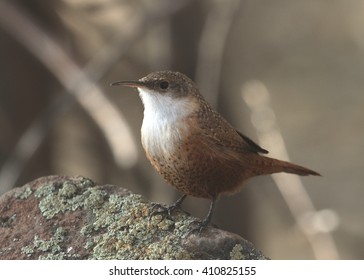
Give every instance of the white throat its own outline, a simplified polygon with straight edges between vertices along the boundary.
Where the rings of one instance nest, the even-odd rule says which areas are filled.
[[[182,140],[182,134],[187,128],[186,122],[184,121],[185,117],[189,116],[195,109],[194,103],[191,104],[187,98],[174,98],[168,95],[159,94],[143,88],[139,88],[140,96],[144,105],[144,116],[141,130],[142,142],[144,149],[153,154],[160,154],[173,152],[176,144]]]

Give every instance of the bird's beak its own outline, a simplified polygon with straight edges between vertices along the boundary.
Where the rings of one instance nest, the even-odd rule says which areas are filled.
[[[120,86],[118,85],[125,86],[134,88],[138,88],[146,86],[141,82],[139,81],[116,81],[118,82],[114,82],[109,85],[114,86]]]

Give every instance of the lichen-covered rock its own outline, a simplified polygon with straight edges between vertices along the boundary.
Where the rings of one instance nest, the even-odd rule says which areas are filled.
[[[167,219],[162,220],[159,215],[151,217],[152,204],[147,202],[139,195],[134,194],[123,188],[111,185],[97,185],[89,179],[81,177],[50,176],[41,178],[16,189],[12,190],[0,197],[0,259],[266,259],[263,255],[249,242],[234,234],[211,227],[209,227],[200,234],[188,234],[190,229],[189,225],[196,219],[179,210],[173,214],[173,220]]]

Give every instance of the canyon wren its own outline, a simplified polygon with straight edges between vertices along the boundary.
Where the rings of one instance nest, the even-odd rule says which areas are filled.
[[[200,93],[194,82],[182,73],[168,71],[158,71],[136,81],[124,81],[112,83],[113,86],[120,85],[137,88],[144,106],[144,116],[141,131],[141,141],[147,157],[153,166],[164,179],[184,195],[167,208],[157,204],[164,210],[155,213],[170,215],[179,206],[188,195],[212,200],[206,217],[199,225],[200,232],[210,223],[215,203],[220,194],[233,194],[238,192],[243,182],[252,177],[281,172],[291,173],[299,175],[321,175],[314,171],[298,165],[260,155],[269,153],[232,126],[216,111],[211,107]]]

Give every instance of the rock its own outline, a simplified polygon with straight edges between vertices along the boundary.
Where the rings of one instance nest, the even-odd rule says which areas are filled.
[[[181,211],[176,211],[173,215],[173,220],[167,219],[162,220],[160,215],[150,217],[152,204],[144,200],[142,196],[134,194],[123,188],[111,185],[98,185],[89,179],[81,177],[50,176],[40,178],[21,187],[12,190],[0,197],[0,259],[267,259],[252,244],[239,236],[210,226],[200,234],[188,234],[190,222],[198,220]]]

